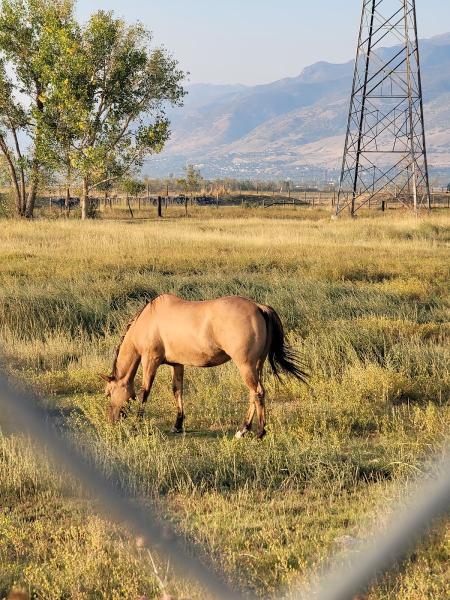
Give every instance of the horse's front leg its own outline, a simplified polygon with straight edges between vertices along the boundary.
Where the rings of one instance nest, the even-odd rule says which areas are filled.
[[[157,370],[161,363],[157,360],[149,357],[142,357],[143,381],[141,396],[141,405],[139,409],[138,414],[139,418],[143,419],[144,415],[144,408],[150,394],[151,390],[156,374]]]
[[[183,389],[184,367],[183,365],[174,365],[173,368],[173,381],[172,388],[175,400],[177,404],[177,416],[173,431],[175,433],[182,433],[183,431],[184,414],[183,405]]]

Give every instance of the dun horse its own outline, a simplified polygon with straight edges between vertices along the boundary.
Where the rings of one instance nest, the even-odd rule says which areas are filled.
[[[214,367],[233,360],[239,370],[243,381],[249,391],[249,407],[242,428],[237,432],[236,437],[243,437],[251,428],[255,410],[258,418],[258,439],[265,435],[265,393],[261,377],[264,363],[268,357],[274,375],[279,378],[282,371],[304,381],[306,376],[295,352],[287,346],[281,321],[274,309],[241,297],[233,296],[204,301],[187,301],[166,293],[158,297],[145,306],[130,322],[117,350],[111,376],[101,375],[107,381],[106,394],[110,399],[109,416],[111,422],[117,421],[128,401],[135,398],[134,379],[140,363],[142,362],[143,380],[141,416],[143,415],[143,406],[148,398],[159,365],[170,365],[173,370],[173,392],[177,405],[177,415],[174,432],[182,432],[184,419],[183,400],[183,384],[184,366]]]

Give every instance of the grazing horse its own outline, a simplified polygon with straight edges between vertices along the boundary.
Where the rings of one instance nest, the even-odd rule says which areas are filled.
[[[182,398],[184,366],[214,367],[233,360],[237,366],[243,381],[249,390],[249,408],[242,427],[235,436],[243,437],[251,428],[255,410],[258,418],[257,438],[262,438],[265,433],[265,393],[261,378],[264,363],[267,357],[273,372],[279,379],[281,370],[303,381],[307,379],[296,353],[286,343],[281,321],[274,309],[241,297],[233,296],[204,301],[187,301],[170,294],[163,294],[147,304],[130,322],[117,350],[111,376],[101,375],[107,382],[106,395],[110,398],[109,418],[112,423],[117,421],[129,399],[135,398],[134,379],[140,363],[142,362],[143,380],[141,416],[143,416],[143,406],[148,398],[159,365],[170,365],[173,370],[173,391],[177,406],[177,415],[174,432],[183,432],[184,411]]]

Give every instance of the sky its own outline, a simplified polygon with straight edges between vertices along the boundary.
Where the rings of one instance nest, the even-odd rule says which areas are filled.
[[[184,71],[189,71],[189,83],[242,84],[253,85],[299,75],[303,68],[317,61],[343,62],[354,58],[362,4],[361,0],[128,0],[77,0],[77,11],[82,22],[98,9],[111,10],[129,22],[140,21],[154,33],[155,44],[164,46],[171,51]],[[424,38],[450,32],[450,0],[416,0],[420,37]],[[400,0],[385,0],[396,4]]]

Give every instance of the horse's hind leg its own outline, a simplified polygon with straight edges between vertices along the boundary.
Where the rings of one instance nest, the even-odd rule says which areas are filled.
[[[261,381],[261,370],[255,365],[246,363],[239,366],[240,373],[245,384],[249,390],[249,407],[242,429],[236,433],[236,437],[241,438],[250,430],[255,411],[256,411],[258,420],[258,427],[257,436],[260,440],[265,434],[265,391]]]
[[[241,429],[236,432],[235,437],[238,438],[244,437],[247,432],[251,430],[252,426],[252,423],[255,411],[255,403],[251,397],[249,403],[249,407]]]
[[[182,396],[183,392],[184,365],[177,365],[173,367],[173,383],[172,387],[174,396],[177,404],[177,418],[174,427],[174,433],[182,433],[183,431],[184,414],[183,405],[183,400]]]

